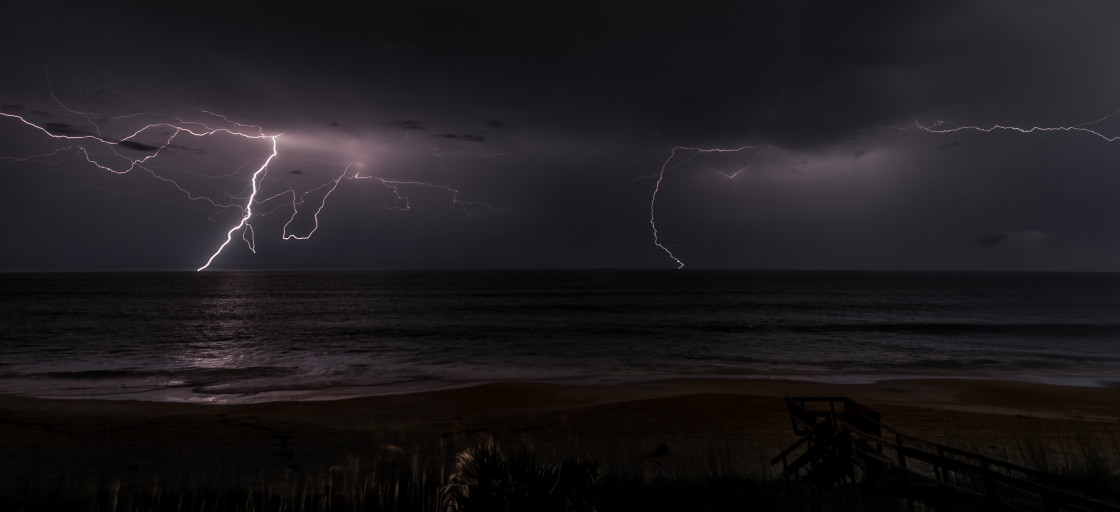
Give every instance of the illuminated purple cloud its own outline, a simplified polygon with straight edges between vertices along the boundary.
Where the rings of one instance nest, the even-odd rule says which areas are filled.
[[[269,17],[243,6],[193,8],[44,4],[14,6],[2,41],[22,51],[0,56],[6,73],[0,89],[0,213],[13,220],[1,269],[448,267],[676,267],[1111,270],[1120,262],[1120,243],[1109,224],[1120,212],[1110,192],[1120,189],[1117,106],[1120,77],[1111,72],[1120,42],[1110,23],[1119,8],[1098,6],[1085,10],[1031,3],[1009,13],[996,6],[954,1],[908,9],[886,1],[856,6],[814,1],[697,7],[601,5],[592,16],[575,4],[544,13],[531,5],[394,5],[370,19],[340,4],[315,11],[270,5]],[[1025,246],[1026,231],[1046,234],[1030,251],[990,250]]]

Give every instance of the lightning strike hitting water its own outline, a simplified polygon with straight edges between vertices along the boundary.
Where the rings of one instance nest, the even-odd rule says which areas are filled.
[[[209,258],[206,263],[196,270],[199,271],[206,269],[221,252],[231,241],[234,233],[239,230],[246,228],[243,232],[243,238],[248,244],[251,251],[255,254],[255,240],[251,226],[248,223],[253,214],[252,207],[256,199],[256,196],[260,186],[260,179],[264,174],[271,160],[278,154],[277,143],[279,135],[275,135],[270,137],[272,141],[272,152],[257,171],[253,173],[251,180],[252,188],[252,192],[246,202],[243,215],[239,223],[228,231],[226,239]]]
[[[389,189],[403,205],[386,207],[401,210],[410,210],[408,196],[401,191],[401,186],[426,188],[450,192],[450,202],[472,215],[472,208],[493,211],[502,210],[486,202],[459,200],[460,191],[449,186],[420,181],[393,180],[358,174],[364,165],[360,162],[347,163],[336,177],[321,185],[309,189],[300,194],[293,188],[263,198],[259,197],[263,182],[273,161],[280,153],[282,134],[266,134],[262,127],[236,122],[221,114],[199,108],[204,115],[220,120],[225,126],[213,127],[204,122],[184,120],[174,116],[165,116],[175,122],[159,122],[148,124],[119,139],[105,136],[91,114],[79,111],[64,105],[51,91],[51,97],[67,114],[82,117],[92,129],[93,133],[80,133],[66,125],[39,124],[20,114],[0,112],[0,116],[17,121],[55,140],[67,141],[70,145],[46,153],[24,157],[3,157],[8,162],[25,162],[62,163],[56,157],[72,152],[97,168],[119,176],[142,170],[156,179],[172,186],[192,201],[202,201],[221,209],[237,208],[241,213],[239,221],[227,230],[226,237],[197,271],[206,270],[232,241],[237,232],[252,253],[256,253],[255,233],[252,223],[256,211],[254,207],[265,204],[279,197],[290,196],[291,215],[283,225],[281,236],[282,240],[308,240],[319,230],[319,215],[326,206],[328,200],[344,179],[373,179]],[[157,172],[147,165],[166,151],[177,138],[184,135],[201,138],[222,135],[270,142],[270,151],[249,178],[249,194],[241,199],[231,197],[231,202],[219,201],[195,193],[178,181]],[[303,236],[288,231],[300,212],[309,195],[327,189],[320,198],[312,216],[313,227]],[[449,152],[430,147],[431,152],[446,172],[445,155],[467,154],[483,158],[497,158],[505,153]],[[136,142],[140,135],[161,133],[158,144],[152,145]],[[241,171],[244,165],[227,174],[215,175],[185,171],[209,178],[231,177]],[[130,157],[120,152],[120,148],[150,152],[140,158]],[[141,116],[141,113],[104,118],[113,121]],[[93,153],[93,147],[108,151],[108,156]]]
[[[235,121],[224,115],[204,109],[198,109],[210,122],[187,120],[173,116],[158,116],[159,121],[144,125],[119,138],[107,136],[97,122],[128,120],[145,114],[132,114],[109,117],[98,116],[72,108],[62,103],[51,89],[50,96],[66,115],[81,117],[92,131],[79,131],[65,124],[33,122],[28,116],[0,111],[0,118],[17,122],[51,139],[64,142],[66,146],[38,155],[0,158],[8,162],[36,162],[59,163],[58,157],[71,153],[97,168],[119,176],[139,170],[173,187],[191,201],[201,201],[221,210],[236,209],[241,213],[238,222],[229,228],[224,239],[197,270],[208,269],[238,233],[251,252],[256,253],[254,216],[268,213],[259,211],[263,205],[284,196],[291,199],[271,209],[290,207],[291,213],[280,232],[282,240],[308,240],[320,229],[320,216],[328,201],[344,180],[371,180],[389,190],[399,204],[379,207],[404,211],[412,209],[408,191],[419,189],[437,190],[449,194],[449,201],[469,215],[479,211],[502,211],[488,202],[461,200],[459,189],[426,181],[391,179],[365,174],[362,162],[340,163],[341,171],[330,180],[299,193],[292,187],[262,198],[262,188],[270,166],[282,151],[285,134],[267,134],[262,127]],[[151,164],[183,137],[205,138],[218,136],[269,142],[271,147],[249,177],[248,195],[218,200],[196,193],[179,181],[154,170]],[[645,176],[656,180],[649,198],[649,223],[654,246],[668,256],[679,270],[686,265],[663,239],[657,224],[657,203],[668,173],[705,154],[750,152],[746,161],[723,170],[708,166],[708,170],[728,180],[736,180],[753,166],[760,155],[769,151],[790,152],[770,145],[744,145],[736,147],[706,147],[677,145],[671,148],[656,173]],[[917,120],[911,124],[863,129],[858,136],[832,147],[841,148],[866,139],[876,132],[893,131],[917,131],[931,134],[1008,132],[1025,135],[1065,132],[1082,134],[1108,142],[1117,142],[1120,136],[1107,135],[1099,125],[1120,116],[1120,108],[1096,120],[1067,126],[951,125],[941,120],[927,125]],[[429,142],[428,149],[446,174],[448,156],[457,155],[489,159],[501,157],[506,153],[487,153],[472,151],[444,151]],[[293,224],[304,208],[312,209],[311,203],[316,203],[311,218],[312,224],[305,234],[293,233]],[[248,162],[229,173],[214,175],[197,172],[191,173],[208,178],[233,177],[249,166]],[[144,152],[143,156],[130,156],[121,149]],[[158,140],[153,144],[139,142],[140,137]],[[316,199],[309,199],[315,194],[322,194]]]
[[[119,175],[127,174],[137,169],[142,169],[157,179],[169,183],[193,200],[204,200],[215,206],[227,206],[201,196],[194,195],[174,180],[162,176],[143,165],[161,154],[181,134],[185,133],[195,137],[205,137],[222,134],[252,139],[271,139],[272,152],[251,178],[252,192],[244,208],[241,221],[227,233],[226,239],[199,270],[207,268],[231,240],[235,232],[247,226],[252,213],[252,206],[259,188],[259,182],[269,163],[277,154],[277,142],[279,135],[266,135],[257,127],[258,134],[247,133],[226,128],[213,128],[198,122],[176,124],[164,123],[148,124],[120,139],[110,139],[102,136],[99,128],[94,124],[97,134],[79,135],[70,135],[53,133],[45,127],[32,122],[22,116],[9,113],[0,113],[4,117],[15,119],[54,139],[76,142],[77,144],[52,152],[76,151],[89,163],[102,170]],[[148,145],[134,142],[142,134],[160,129],[169,130],[169,134],[151,154],[138,158],[130,158],[117,151],[117,147],[125,147],[148,148]],[[115,168],[111,163],[99,161],[82,142],[86,142],[104,146],[115,156],[123,161],[121,167]],[[243,238],[255,253],[251,227],[243,232]],[[58,103],[69,112],[79,114],[88,121],[91,117]],[[187,124],[199,125],[202,129],[188,127]],[[246,125],[237,125],[241,128],[251,128]]]
[[[670,150],[669,155],[662,164],[660,171],[656,174],[657,178],[654,189],[651,195],[649,210],[649,222],[653,237],[654,245],[667,254],[677,265],[678,270],[684,268],[684,262],[674,255],[672,251],[660,242],[658,230],[655,219],[655,207],[658,194],[667,171],[678,167],[704,153],[736,153],[750,149],[756,149],[755,146],[746,145],[735,148],[707,148],[676,146]],[[741,168],[733,173],[725,173],[718,171],[713,171],[729,179],[734,179],[744,170],[748,169],[758,154],[756,153],[747,166]],[[687,151],[691,154],[681,160],[670,169],[669,164],[677,155],[678,151]]]
[[[934,134],[944,134],[960,132],[978,132],[982,133],[1003,132],[1011,132],[1026,135],[1060,132],[1080,133],[1109,142],[1120,141],[1120,135],[1110,136],[1093,127],[1120,115],[1120,108],[1109,114],[1092,121],[1066,126],[1037,126],[1025,127],[997,124],[985,126],[976,125],[949,126],[945,121],[938,121],[927,125],[915,120],[911,125],[893,126],[885,126],[863,130],[860,136],[833,146],[837,148],[850,145],[869,137],[871,132],[880,131],[892,131],[903,132],[913,130]],[[650,197],[649,220],[654,246],[663,251],[681,270],[686,264],[668,248],[661,240],[655,217],[656,202],[667,172],[678,167],[704,153],[737,153],[745,150],[758,149],[744,166],[740,166],[732,171],[725,171],[709,168],[712,172],[729,180],[733,180],[752,167],[761,152],[766,150],[787,151],[770,145],[763,147],[745,145],[732,148],[707,148],[683,146],[675,146],[669,151],[658,172],[647,177],[656,177],[655,185]],[[680,159],[670,168],[670,164],[683,152],[687,152],[688,156]]]

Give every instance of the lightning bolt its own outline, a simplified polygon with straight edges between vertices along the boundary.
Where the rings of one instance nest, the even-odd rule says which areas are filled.
[[[1116,142],[1120,136],[1109,136],[1089,127],[1108,120],[1120,114],[1120,108],[1111,113],[1093,121],[1067,126],[1046,127],[1042,126],[1034,126],[1026,128],[1009,125],[995,124],[989,126],[971,125],[948,127],[941,127],[948,123],[941,121],[937,121],[929,125],[923,125],[916,119],[912,126],[917,129],[930,133],[941,134],[965,131],[973,131],[985,133],[1000,131],[1008,131],[1023,134],[1028,134],[1052,132],[1071,132],[1084,133],[1108,142]],[[890,129],[900,130],[900,127],[890,127]]]
[[[269,136],[272,142],[272,152],[252,176],[251,180],[252,190],[244,208],[244,212],[240,222],[228,231],[226,239],[209,258],[197,271],[205,270],[231,241],[234,233],[244,228],[243,238],[248,244],[251,251],[255,253],[255,243],[252,228],[248,223],[253,213],[252,208],[260,186],[260,180],[266,172],[269,164],[278,153],[278,143],[279,135]]]
[[[487,202],[479,201],[465,201],[458,198],[461,191],[446,185],[439,185],[421,181],[390,180],[373,176],[365,176],[356,174],[352,179],[367,180],[373,180],[381,184],[390,190],[398,200],[405,206],[388,208],[404,211],[410,210],[411,206],[408,195],[401,192],[401,187],[418,187],[444,191],[451,193],[451,203],[458,206],[468,215],[473,215],[470,206],[475,206],[487,211],[494,212],[504,211],[504,209],[496,207]]]
[[[22,157],[3,157],[4,165],[23,162],[61,163],[72,158],[79,158],[99,169],[119,176],[140,170],[173,187],[192,201],[201,201],[221,209],[237,208],[241,213],[239,221],[227,230],[224,239],[196,271],[208,269],[238,233],[251,252],[256,253],[255,234],[252,222],[255,215],[260,215],[256,208],[281,197],[290,197],[291,215],[283,225],[281,240],[309,240],[320,228],[320,215],[331,196],[344,180],[374,180],[388,188],[403,205],[387,207],[406,211],[412,207],[402,187],[420,187],[449,192],[451,203],[461,208],[468,215],[480,211],[503,211],[487,202],[460,200],[460,189],[425,181],[395,180],[360,174],[363,162],[348,162],[336,177],[299,195],[293,187],[265,198],[260,195],[270,166],[281,151],[283,134],[266,134],[263,127],[237,122],[222,114],[201,108],[200,112],[222,126],[215,127],[203,121],[185,120],[176,116],[160,116],[164,121],[147,124],[121,138],[112,138],[104,135],[93,114],[79,111],[64,104],[51,88],[50,96],[66,115],[77,116],[85,120],[92,129],[92,133],[84,133],[64,125],[39,124],[18,113],[0,112],[1,117],[18,122],[51,139],[62,141],[69,145],[46,153]],[[176,139],[186,135],[197,137],[224,135],[253,140],[268,140],[271,150],[249,178],[249,194],[241,198],[231,197],[229,202],[216,200],[195,193],[175,180],[157,172],[147,165],[171,147]],[[305,235],[289,232],[292,224],[308,202],[309,195],[323,191],[312,214],[313,226]],[[450,155],[468,155],[489,159],[505,156],[505,153],[486,153],[463,151],[444,151],[429,145],[430,152],[446,173],[447,169],[446,157]],[[144,134],[157,134],[159,142],[153,146],[136,141]],[[214,175],[188,171],[192,174],[209,178],[229,177],[239,173],[245,165],[228,174]],[[117,149],[123,148],[148,152],[143,157],[129,157]],[[128,114],[100,119],[119,120],[137,117],[145,114]],[[57,158],[72,151],[74,157]],[[93,153],[93,147],[109,154]]]
[[[910,124],[881,126],[860,130],[861,135],[832,146],[836,148],[845,147],[868,138],[872,132],[890,131],[903,132],[915,130],[933,134],[945,134],[961,132],[977,132],[981,133],[1008,132],[1026,135],[1060,132],[1068,132],[1084,134],[1110,143],[1120,141],[1120,135],[1110,136],[1096,127],[1101,123],[1120,116],[1120,108],[1106,115],[1091,121],[1071,125],[1049,126],[1031,126],[1027,127],[1002,124],[953,126],[944,121],[936,121],[927,125],[916,119]],[[760,146],[746,145],[737,147],[719,148],[708,148],[677,145],[670,149],[658,172],[645,177],[656,178],[649,202],[649,223],[654,246],[663,252],[682,270],[686,264],[662,242],[656,221],[656,202],[667,173],[702,154],[709,153],[737,153],[745,150],[758,149],[745,166],[740,167],[733,171],[724,171],[708,168],[713,172],[729,180],[733,180],[752,167],[755,161],[763,150],[787,151],[771,145]],[[688,155],[678,159],[681,154]]]
[[[295,239],[302,240],[308,240],[319,229],[319,223],[318,216],[324,208],[330,195],[336,190],[342,179],[346,178],[352,167],[361,167],[363,164],[355,162],[347,165],[339,176],[327,183],[306,191],[301,197],[298,203],[296,202],[294,189],[291,192],[293,200],[292,207],[292,214],[288,221],[284,224],[281,237],[285,240]],[[314,226],[306,236],[300,236],[293,234],[288,234],[288,227],[295,219],[299,212],[299,205],[302,205],[308,194],[319,190],[328,186],[330,186],[329,190],[324,194],[313,216]]]
[[[199,270],[205,270],[229,243],[234,233],[246,227],[252,215],[252,207],[259,189],[260,181],[272,159],[278,154],[278,140],[281,135],[265,135],[260,128],[233,123],[240,128],[254,128],[259,132],[255,134],[221,127],[213,128],[198,122],[174,124],[164,122],[148,124],[120,139],[109,139],[100,134],[100,128],[95,128],[96,134],[72,135],[53,133],[46,127],[35,123],[20,115],[0,112],[0,116],[17,120],[51,138],[76,143],[48,154],[12,160],[27,161],[67,151],[76,151],[88,163],[102,170],[119,175],[127,174],[138,169],[143,170],[158,180],[169,183],[192,200],[203,200],[218,208],[231,206],[192,193],[174,180],[160,175],[144,165],[160,155],[178,137],[183,133],[196,137],[205,137],[222,134],[252,139],[271,139],[272,151],[263,164],[254,172],[251,180],[252,192],[243,210],[243,215],[239,223],[229,230],[226,239]],[[141,134],[156,130],[168,130],[168,134],[151,154],[138,158],[131,158],[119,152],[117,148],[133,143]],[[96,144],[109,149],[111,153],[122,161],[119,167],[97,159],[83,143]],[[243,235],[251,250],[256,251],[250,226]],[[59,102],[67,112],[75,113],[90,121],[90,116],[67,107]]]
[[[669,256],[676,264],[678,269],[683,269],[686,265],[670,249],[661,243],[656,222],[656,201],[667,171],[674,169],[702,154],[709,153],[737,153],[745,150],[758,149],[755,145],[745,145],[734,148],[706,148],[682,146],[676,146],[671,149],[668,156],[662,164],[658,173],[654,175],[657,179],[649,202],[649,224],[651,229],[654,245]],[[730,174],[716,170],[712,171],[732,181],[742,172],[750,168],[759,153],[756,153],[747,165]],[[672,167],[668,166],[677,156],[678,152],[686,153],[689,155],[682,158]],[[770,149],[778,149],[771,146],[765,146]]]
[[[291,214],[283,226],[280,236],[282,240],[308,240],[320,229],[320,215],[343,181],[371,180],[388,189],[398,201],[398,205],[380,207],[405,211],[412,209],[408,190],[425,189],[447,192],[453,204],[469,215],[479,212],[496,212],[504,210],[487,202],[462,199],[460,188],[418,180],[392,179],[365,174],[362,161],[339,164],[342,170],[327,182],[299,193],[292,187],[262,198],[262,188],[270,166],[281,152],[283,133],[267,134],[263,127],[239,122],[219,113],[199,108],[206,121],[188,120],[169,115],[156,117],[160,122],[149,123],[119,138],[106,136],[96,120],[124,120],[152,114],[128,114],[109,117],[98,116],[64,105],[51,88],[50,96],[65,114],[84,119],[93,132],[67,131],[66,125],[39,124],[18,113],[0,112],[0,118],[15,121],[49,138],[68,144],[49,152],[23,157],[1,157],[2,165],[23,162],[61,163],[58,158],[73,152],[62,161],[77,158],[99,169],[118,175],[141,171],[173,187],[191,201],[201,201],[222,210],[234,208],[240,211],[240,217],[198,271],[208,269],[238,233],[251,252],[256,253],[254,217],[268,213],[258,211],[267,204],[284,196],[291,199],[271,209],[291,207]],[[176,180],[156,172],[149,164],[163,154],[177,139],[185,136],[196,137],[226,136],[250,140],[269,141],[270,151],[249,177],[248,195],[217,200],[196,193]],[[654,247],[662,252],[681,270],[686,264],[665,242],[657,222],[657,202],[665,187],[668,174],[703,154],[753,152],[746,163],[723,170],[708,167],[709,171],[733,182],[754,165],[757,158],[766,151],[787,151],[771,145],[743,145],[735,147],[708,147],[677,145],[662,153],[667,155],[656,172],[643,177],[654,181],[648,204],[648,222]],[[1098,125],[1120,116],[1119,109],[1095,120],[1071,125],[1051,126],[1021,126],[1002,124],[956,126],[941,120],[926,124],[918,120],[899,126],[890,125],[863,129],[855,138],[836,144],[834,148],[847,146],[868,138],[877,131],[918,131],[931,134],[1009,132],[1024,135],[1064,132],[1081,134],[1108,142],[1117,142],[1120,137],[1106,134]],[[429,142],[428,150],[447,174],[447,158],[452,155],[486,159],[502,158],[507,153],[487,153],[472,151],[444,151]],[[293,233],[292,224],[304,208],[313,208],[311,229],[304,234]],[[209,178],[229,177],[240,173],[249,163],[223,175],[195,174]],[[125,155],[120,148],[143,151],[145,155],[136,157]],[[159,139],[154,146],[137,141],[141,136]],[[308,198],[320,193],[314,203]]]

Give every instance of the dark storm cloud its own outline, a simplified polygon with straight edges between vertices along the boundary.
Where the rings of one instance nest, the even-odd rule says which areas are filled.
[[[129,150],[144,152],[150,152],[159,150],[162,146],[155,146],[134,141],[135,140],[123,140],[115,142],[118,145]]]
[[[46,130],[52,134],[56,135],[71,136],[83,136],[92,135],[92,133],[74,126],[67,123],[55,122],[48,122],[43,125]]]
[[[0,106],[0,112],[9,113],[15,114],[20,112],[23,110],[23,106],[19,104],[5,104],[2,106]]]
[[[1009,247],[1030,248],[1037,247],[1046,242],[1050,237],[1046,234],[1038,231],[1030,230],[1020,230],[1018,231],[985,233],[977,239],[977,244],[983,247]]]
[[[912,123],[1058,125],[1096,120],[1120,104],[1120,32],[1113,29],[1120,5],[1082,2],[954,2],[911,4],[889,1],[841,3],[827,1],[604,4],[403,2],[381,5],[375,17],[338,2],[315,10],[284,3],[266,6],[243,4],[72,5],[17,1],[11,17],[41,22],[7,27],[0,41],[23,49],[43,22],[71,36],[4,56],[0,99],[55,122],[47,129],[57,135],[89,135],[82,117],[58,105],[44,87],[48,65],[56,97],[68,107],[97,121],[106,137],[128,137],[128,117],[136,112],[223,124],[220,119],[198,113],[198,105],[281,136],[275,168],[265,179],[270,192],[319,185],[342,171],[337,162],[363,161],[362,177],[434,182],[447,188],[408,187],[409,211],[391,189],[373,179],[341,181],[321,213],[322,229],[304,243],[274,236],[290,216],[281,200],[254,210],[253,226],[258,252],[232,243],[226,265],[258,268],[354,266],[673,266],[651,240],[651,192],[660,185],[654,212],[662,241],[692,267],[753,267],[988,269],[1117,269],[1120,245],[1109,224],[1120,212],[1113,197],[1120,188],[1120,148],[1082,134],[959,133],[936,135],[913,129]],[[198,262],[239,218],[236,211],[199,211],[207,206],[140,172],[121,177],[85,172],[80,160],[63,166],[5,163],[1,214],[23,219],[5,269],[46,260],[76,268],[95,247],[103,262],[187,267]],[[226,202],[246,195],[246,177],[268,154],[267,141],[217,137],[197,140],[184,135],[149,165]],[[116,188],[193,206],[188,213],[130,202],[144,217],[120,203],[45,194],[62,186]],[[0,157],[50,153],[54,143],[0,119]],[[665,167],[670,148],[679,147],[779,147],[763,156],[678,153]],[[473,151],[432,155],[431,146],[461,142]],[[142,69],[104,57],[122,53],[152,64]],[[92,235],[107,225],[122,226],[111,244]],[[144,139],[131,148],[148,152],[157,139]],[[139,235],[158,232],[159,243],[143,244]]]
[[[980,236],[977,240],[977,244],[984,247],[994,247],[1000,245],[1005,239],[1006,241],[1008,235],[1004,233],[987,233]]]
[[[198,155],[202,155],[206,154],[206,150],[200,148],[190,147],[185,145],[177,144],[167,144],[169,145],[163,146],[164,150],[171,149],[192,153]]]
[[[442,133],[444,134],[437,134],[432,137],[440,137],[450,139],[472,142],[482,142],[486,140],[485,135],[470,134]]]
[[[398,120],[394,121],[394,125],[398,128],[402,130],[425,130],[424,126],[420,121],[410,120]]]

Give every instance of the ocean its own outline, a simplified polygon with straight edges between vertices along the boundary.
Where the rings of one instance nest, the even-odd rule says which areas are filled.
[[[670,378],[741,378],[865,382],[895,378],[996,378],[1084,386],[1120,384],[1120,274],[752,271],[685,270],[250,272],[0,274],[0,394],[222,403],[321,399],[430,390],[497,381],[607,383]]]

